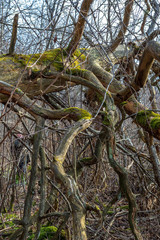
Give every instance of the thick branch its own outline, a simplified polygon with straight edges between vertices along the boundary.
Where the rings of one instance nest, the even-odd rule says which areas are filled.
[[[14,17],[13,25],[12,34],[10,45],[9,51],[9,55],[12,55],[14,52],[16,42],[17,34],[18,19],[18,15],[17,13]]]
[[[86,240],[87,238],[86,233],[85,222],[85,218],[86,208],[78,192],[78,187],[76,183],[73,178],[65,173],[64,169],[62,164],[65,159],[67,151],[73,140],[77,134],[85,129],[90,125],[92,121],[88,119],[82,119],[76,123],[72,128],[67,131],[56,152],[54,158],[53,164],[51,165],[51,169],[52,169],[57,180],[61,182],[65,188],[67,192],[67,196],[69,200],[72,210],[73,219],[74,239],[77,240]]]
[[[37,101],[34,101],[27,97],[21,90],[17,89],[6,83],[2,82],[0,82],[0,92],[8,96],[8,95],[12,95],[12,101],[16,102],[19,106],[25,109],[32,115],[35,117],[40,116],[46,119],[53,119],[57,120],[62,118],[71,119],[72,119],[76,121],[82,118],[83,117],[91,117],[91,114],[90,114],[85,110],[79,108],[73,107],[74,108],[69,108],[57,110],[50,110],[42,107],[35,103]]]
[[[85,120],[87,119],[83,119],[74,124],[74,126],[69,129],[63,138],[56,152],[56,156],[55,157],[56,161],[60,161],[62,164],[65,159],[66,154],[73,140],[77,134],[81,132],[85,129],[89,127],[92,121],[89,119]]]
[[[132,7],[134,2],[134,0],[127,0],[125,3],[126,7],[125,5],[125,10],[123,19],[122,24],[117,36],[110,47],[109,48],[110,51],[112,52],[116,49],[123,39],[127,29],[129,23],[131,11],[132,11]]]
[[[104,87],[108,87],[109,85],[109,90],[113,93],[112,95],[114,99],[116,105],[119,106],[124,101],[126,101],[122,105],[127,114],[131,115],[135,120],[136,115],[139,111],[143,111],[147,109],[135,99],[134,94],[136,90],[137,92],[140,88],[140,86],[134,83],[132,86],[128,87],[125,88],[121,83],[114,78],[113,79],[113,75],[104,70],[104,69],[101,65],[102,60],[100,54],[96,50],[91,52],[89,56],[89,69],[93,69],[92,70],[99,80],[100,80]],[[142,81],[144,85],[149,73],[153,59],[153,57],[158,60],[159,58],[159,54],[160,50],[159,48],[159,44],[153,41],[150,41],[147,46],[145,50],[144,57],[142,57],[139,68],[136,77],[141,83],[141,78],[139,78],[142,77]],[[155,137],[155,138],[160,139],[160,133],[159,126],[157,123],[156,127],[152,128],[150,124],[151,120],[152,119],[148,118],[144,125],[144,121],[137,121],[138,124],[147,131]],[[158,114],[155,116],[151,116],[151,118],[155,118],[156,121],[159,122],[159,119],[160,115]],[[124,56],[124,52],[122,50],[120,56]],[[144,59],[145,61],[146,64],[144,64]],[[149,59],[147,57],[149,54]],[[124,100],[127,99],[127,101]],[[149,64],[148,63],[149,60]]]
[[[114,98],[116,102],[122,102],[126,100],[136,91],[137,91],[145,85],[149,74],[149,72],[155,59],[158,61],[160,61],[160,45],[159,43],[154,41],[150,41],[147,45],[142,56],[138,69],[135,79],[135,80],[132,85],[127,87],[121,91],[117,93],[117,94]]]
[[[67,51],[71,56],[77,48],[82,37],[85,25],[86,18],[88,14],[90,7],[93,1],[94,0],[83,0],[77,23],[74,30],[72,38],[68,46]]]

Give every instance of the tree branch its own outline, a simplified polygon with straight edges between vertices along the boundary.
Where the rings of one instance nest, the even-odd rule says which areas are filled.
[[[31,215],[32,203],[35,190],[34,191],[36,179],[37,165],[38,158],[39,152],[40,143],[42,135],[42,132],[44,124],[44,118],[43,120],[40,116],[37,120],[35,131],[33,147],[33,152],[31,169],[31,173],[29,182],[28,189],[25,201],[24,208],[23,223],[24,221],[24,229],[21,237],[20,240],[25,240],[26,238],[27,240],[29,223]]]
[[[72,128],[67,131],[56,152],[54,156],[54,160],[52,166],[51,164],[51,168],[57,180],[61,182],[65,188],[67,192],[67,196],[69,200],[70,204],[72,208],[73,221],[74,239],[79,240],[86,240],[87,238],[86,234],[85,219],[86,208],[79,194],[77,185],[73,178],[69,175],[66,174],[62,165],[65,159],[67,151],[73,140],[77,134],[85,129],[91,124],[92,120],[90,119],[85,119],[81,118]]]
[[[134,235],[136,240],[143,240],[142,236],[140,232],[136,223],[136,211],[137,213],[135,198],[132,192],[129,182],[126,170],[117,163],[114,158],[114,134],[113,129],[106,127],[107,128],[103,131],[106,131],[106,135],[108,136],[108,140],[106,146],[108,157],[109,161],[111,166],[118,175],[119,177],[119,182],[120,188],[122,193],[124,193],[128,201],[129,205],[129,223],[132,231]]]
[[[77,48],[82,37],[85,25],[86,18],[88,14],[90,7],[93,1],[94,0],[83,0],[80,11],[77,23],[74,30],[73,35],[69,44],[67,48],[67,52],[71,55],[70,56],[74,53]]]
[[[18,15],[17,13],[14,17],[13,26],[11,40],[9,50],[9,55],[12,55],[14,52],[16,42],[17,34],[18,20]]]
[[[155,59],[158,61],[160,61],[160,45],[159,43],[154,41],[149,41],[144,51],[139,65],[135,79],[135,80],[131,86],[126,87],[126,88],[119,92],[118,92],[114,98],[115,101],[118,102],[122,102],[127,100],[133,93],[137,91],[145,85],[149,74],[149,72]]]
[[[113,52],[116,49],[123,39],[125,34],[126,33],[129,22],[132,9],[132,8],[134,1],[135,0],[127,0],[125,3],[125,10],[123,19],[120,30],[119,31],[117,36],[109,48],[109,51]]]

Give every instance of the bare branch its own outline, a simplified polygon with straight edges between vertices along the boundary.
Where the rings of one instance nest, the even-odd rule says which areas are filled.
[[[150,3],[153,8],[155,12],[153,17],[152,20],[152,21],[148,29],[147,34],[148,35],[150,35],[154,29],[156,22],[157,19],[159,15],[160,11],[160,7],[159,3],[156,2],[156,0],[151,0],[153,1],[150,0]]]
[[[67,51],[71,56],[77,48],[82,37],[85,25],[86,18],[88,14],[90,7],[93,1],[94,0],[83,0],[77,23],[74,30],[72,38],[67,48]]]
[[[9,55],[12,55],[14,52],[16,42],[17,34],[18,19],[18,15],[17,13],[14,17],[13,26],[11,40],[9,50]]]
[[[144,35],[144,27],[146,23],[147,16],[150,10],[150,6],[148,2],[148,0],[145,0],[145,2],[147,9],[144,13],[143,21],[141,27],[141,31]]]
[[[37,120],[35,131],[33,147],[32,165],[30,179],[28,187],[28,189],[25,201],[24,210],[23,220],[24,224],[24,229],[22,235],[20,239],[23,240],[24,240],[27,238],[28,234],[28,228],[31,215],[32,204],[33,198],[35,191],[36,174],[37,170],[37,166],[39,151],[42,134],[43,126],[44,128],[44,123],[45,121],[40,116]]]
[[[117,36],[111,45],[110,47],[109,45],[109,51],[113,52],[116,49],[123,39],[128,27],[131,13],[133,4],[134,2],[134,0],[127,0],[125,3],[125,10],[123,20],[121,26],[121,27]]]

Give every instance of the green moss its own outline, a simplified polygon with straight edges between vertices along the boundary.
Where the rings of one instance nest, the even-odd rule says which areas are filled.
[[[149,115],[149,113],[144,111],[139,111],[141,112],[137,113],[136,120],[140,125],[145,126],[147,122]]]
[[[80,63],[85,61],[86,57],[85,55],[80,52],[81,51],[77,49],[74,53],[70,60],[71,60],[71,63],[70,68],[82,69],[81,68],[81,64]]]
[[[74,51],[74,56],[76,57],[81,61],[85,61],[86,57],[82,52],[81,54],[81,50],[83,49],[76,49],[75,53]]]
[[[54,159],[57,163],[58,162],[62,163],[63,162],[63,158],[58,156],[59,157],[55,156],[54,155]]]
[[[114,213],[114,211],[107,211],[108,216],[109,215],[113,215]]]
[[[80,160],[81,163],[85,162],[83,163],[88,162],[93,159],[92,158],[92,157],[85,157]]]
[[[156,118],[156,117],[152,119],[150,123],[151,127],[154,129],[160,128],[160,117]]]
[[[28,67],[32,66],[34,63],[32,70],[37,71],[35,70],[40,70],[40,66],[43,65],[44,68],[45,66],[46,65],[51,64],[55,69],[55,70],[59,71],[63,70],[64,66],[64,63],[67,56],[67,53],[65,49],[62,49],[58,48],[52,50],[46,51],[43,53],[33,54],[27,55],[19,54],[15,54],[14,57],[10,57],[9,59],[13,59],[13,61],[21,63],[22,66],[26,66],[28,63]],[[70,62],[71,62],[70,67],[79,69],[81,68],[80,63],[81,62],[85,60],[86,56],[79,51],[80,50],[76,50],[73,56],[71,57]]]
[[[86,74],[88,70],[84,69],[74,68],[70,68],[72,69],[68,69],[66,72],[69,74],[82,77],[85,77],[85,73]]]
[[[52,236],[56,233],[57,229],[57,228],[53,226],[49,226],[47,227],[42,227],[40,231],[40,235],[38,239],[41,240],[46,239],[44,238],[49,239],[52,237],[54,237]]]
[[[35,64],[33,68],[34,71],[39,70],[39,67],[37,66],[46,65],[50,64],[56,69],[54,70],[61,71],[63,68],[63,63],[66,56],[66,55],[65,51],[59,48],[51,50],[47,51],[45,51],[42,55],[41,53],[37,54],[25,55],[19,54],[15,54],[14,57],[14,61],[17,62],[21,63],[24,67],[25,66],[28,64],[28,67],[33,66],[31,65]]]
[[[23,91],[22,91],[19,89],[15,89],[15,93],[22,94],[24,94]]]
[[[104,96],[103,96],[98,93],[96,93],[96,100],[98,100],[98,102],[102,103],[104,99]],[[107,108],[106,107],[106,100],[103,105],[103,107]],[[107,92],[107,94],[108,94],[108,93]]]
[[[68,114],[72,114],[72,113],[77,115],[77,118],[78,120],[83,119],[91,119],[92,117],[92,115],[87,111],[83,109],[76,107],[70,107],[72,108],[68,108],[63,111],[70,113]]]
[[[12,221],[16,219],[17,219],[17,215],[13,213],[5,213],[7,214],[3,214],[4,219],[6,219],[5,223],[6,227],[13,227],[13,229],[17,229],[17,225]]]
[[[119,207],[121,208],[119,209],[125,209],[123,210],[128,209],[129,209],[129,206],[128,205],[124,205]]]
[[[49,240],[53,239],[53,237],[57,231],[57,228],[54,226],[49,226],[45,227],[41,227],[40,234],[38,240],[45,240],[45,239]],[[66,239],[65,235],[65,231],[63,229],[61,232],[61,235],[59,239],[61,240],[65,240]],[[34,239],[35,235],[36,234],[33,234],[27,239],[30,240]]]
[[[31,240],[35,238],[35,234],[32,234],[26,239]]]
[[[8,213],[5,215],[6,219],[13,219],[17,218],[17,215],[13,213]]]
[[[127,103],[128,102],[124,101],[120,104],[123,106],[127,104]]]
[[[148,125],[152,128],[155,129],[160,127],[160,114],[157,114],[150,110],[145,110],[147,111],[141,111],[137,113],[136,120],[141,126],[145,126]]]
[[[15,224],[11,221],[7,221],[6,224],[11,227],[13,227]]]
[[[65,67],[68,69],[81,69],[83,65],[81,64],[85,61],[86,57],[83,53],[85,51],[78,49],[74,52],[73,56],[69,58],[67,63],[66,64],[67,53],[66,49],[62,49],[58,48],[56,49],[46,51],[43,53],[31,54],[27,55],[21,54],[15,54],[12,56],[4,55],[0,55],[0,67],[3,68],[3,73],[5,69],[5,67],[7,72],[11,72],[15,74],[17,73],[19,75],[20,68],[25,66],[32,67],[32,71],[42,71],[45,67],[49,65],[51,66],[51,70],[56,71],[62,71]],[[0,80],[4,81],[4,77]],[[74,72],[73,70],[73,74],[78,75]],[[13,75],[12,73],[12,77],[13,79]]]
[[[131,228],[127,228],[126,231],[131,231]]]
[[[99,199],[96,195],[95,200],[95,202],[98,203],[100,203]]]
[[[10,57],[6,55],[1,55],[0,57],[0,61],[12,60],[13,58],[14,57]]]
[[[104,112],[103,121],[102,123],[106,126],[110,126],[111,120],[110,120],[108,115],[107,112],[108,111]]]

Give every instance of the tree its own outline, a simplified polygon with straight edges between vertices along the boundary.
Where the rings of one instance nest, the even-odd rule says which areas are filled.
[[[97,164],[103,165],[103,157],[107,158],[110,165],[118,177],[119,186],[116,195],[107,206],[102,209],[103,222],[112,205],[122,197],[128,201],[128,215],[130,227],[135,239],[143,239],[136,222],[137,209],[135,196],[130,181],[129,171],[134,164],[134,171],[140,172],[141,177],[147,175],[147,163],[152,167],[152,176],[148,184],[149,187],[151,182],[160,187],[159,150],[156,143],[160,138],[160,116],[154,93],[154,85],[159,91],[159,78],[160,44],[154,40],[160,32],[154,29],[160,5],[155,1],[145,2],[148,12],[144,12],[143,22],[139,27],[142,33],[139,42],[135,41],[137,35],[135,14],[141,7],[138,1],[128,0],[119,5],[119,13],[114,2],[101,2],[102,6],[108,9],[107,15],[98,11],[101,6],[93,6],[93,0],[83,0],[79,9],[76,3],[69,1],[70,5],[79,13],[76,20],[70,10],[64,29],[67,28],[68,22],[72,22],[74,28],[70,35],[68,43],[64,31],[60,38],[54,35],[56,25],[61,18],[61,12],[67,5],[68,1],[64,1],[58,6],[55,1],[52,10],[50,1],[45,1],[50,19],[51,30],[47,42],[43,47],[44,51],[27,55],[14,53],[17,35],[17,29],[18,15],[15,15],[9,52],[0,56],[0,93],[1,101],[4,105],[2,117],[9,115],[11,111],[17,113],[18,119],[14,127],[5,126],[8,131],[3,138],[2,142],[11,134],[20,121],[29,137],[29,132],[24,122],[25,118],[35,124],[34,138],[28,137],[33,147],[26,146],[32,154],[31,170],[25,198],[23,215],[21,220],[15,220],[16,224],[23,225],[11,235],[10,239],[27,239],[30,226],[37,222],[35,239],[38,239],[43,219],[53,216],[65,218],[57,231],[57,235],[71,216],[73,224],[73,239],[80,240],[87,239],[85,218],[88,210],[100,215],[100,210],[85,201],[81,193],[77,178],[87,167]],[[65,202],[64,212],[53,212],[47,215],[46,180],[53,187],[54,191],[58,191]],[[133,144],[128,144],[126,138],[123,144],[119,144],[125,137],[124,129],[127,119],[132,119],[132,125],[136,124],[139,141],[145,143],[145,149],[149,153],[139,152]],[[62,137],[60,132],[60,139],[53,152],[42,140],[49,128],[51,132],[54,127],[50,127],[49,121],[54,120],[58,125],[67,127]],[[40,199],[38,211],[34,217],[32,207],[37,179],[38,167],[41,174],[40,179]],[[146,91],[149,91],[151,104],[149,109],[137,99],[145,100],[139,91],[147,86]],[[80,107],[74,106],[74,94],[76,87],[81,94],[80,99]],[[129,160],[122,164],[117,155],[117,148],[122,150],[121,156],[125,159],[123,153],[128,154]],[[104,22],[105,17],[108,22],[107,31],[101,32],[101,18]],[[150,16],[149,10],[156,11],[150,23],[146,21]],[[68,104],[59,98],[58,92],[64,95],[64,99],[69,99]],[[58,13],[56,19],[52,20],[54,12]],[[49,46],[54,46],[58,47],[48,51]],[[50,161],[50,166],[46,167],[46,160]],[[59,134],[55,132],[54,137],[59,139]],[[74,161],[68,165],[70,156]],[[147,162],[143,166],[141,158]],[[53,194],[53,188],[50,193],[50,198]],[[2,201],[1,210],[4,206],[4,201]],[[5,191],[1,199],[6,197]],[[41,19],[46,16],[44,11]],[[143,34],[149,34],[145,38]],[[108,39],[105,41],[105,33]],[[40,158],[40,166],[37,162]],[[89,46],[84,48],[83,44]],[[21,113],[21,109],[26,110]],[[116,18],[115,22],[111,22]],[[90,146],[90,150],[86,149]]]

